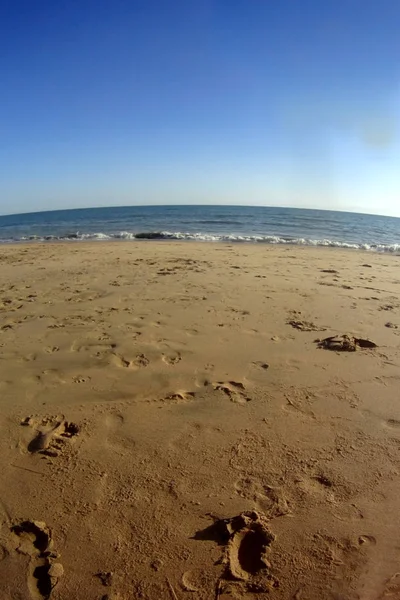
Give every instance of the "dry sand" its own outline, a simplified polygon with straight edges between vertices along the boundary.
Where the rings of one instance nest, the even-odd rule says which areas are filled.
[[[203,600],[228,599],[337,600],[400,598],[400,541],[399,532],[400,486],[400,291],[399,257],[338,250],[242,245],[120,242],[116,243],[4,246],[0,250],[1,369],[0,380],[0,596],[1,600],[50,599],[55,600]],[[350,335],[344,348],[354,350],[353,338],[374,340],[378,348],[359,348],[350,353],[320,348],[314,340],[340,334]]]

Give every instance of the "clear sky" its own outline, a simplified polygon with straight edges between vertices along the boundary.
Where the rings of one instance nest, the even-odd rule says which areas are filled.
[[[274,205],[351,210],[400,216],[400,0],[1,0],[0,13],[0,213],[107,205],[200,203]]]

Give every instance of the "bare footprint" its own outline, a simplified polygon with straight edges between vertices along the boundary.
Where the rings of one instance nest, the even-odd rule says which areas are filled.
[[[71,347],[71,352],[85,353],[94,358],[102,358],[107,355],[111,353],[116,347],[116,343],[95,343],[97,342],[82,344],[78,341],[74,341]]]
[[[228,548],[228,554],[229,568],[232,576],[238,580],[248,581],[252,576],[256,575],[262,570],[268,569],[270,565],[268,558],[271,543],[274,541],[275,537],[269,530],[266,520],[260,518],[257,513],[251,513],[251,516],[246,514],[241,515],[242,522],[230,540]]]
[[[61,349],[57,346],[52,346],[54,347],[49,347],[45,348],[45,351],[50,354],[58,352]]]
[[[311,498],[316,502],[326,504],[327,502],[332,505],[337,504],[337,499],[348,495],[349,491],[345,484],[338,482],[332,478],[325,474],[320,472],[312,476],[299,479],[298,485],[305,499]],[[338,517],[340,520],[340,515]]]
[[[193,539],[202,540],[212,540],[224,547],[224,556],[220,558],[222,563],[226,565],[226,569],[220,578],[217,586],[218,598],[221,591],[225,593],[225,587],[228,594],[232,594],[236,597],[242,597],[248,591],[268,592],[280,584],[272,574],[269,559],[272,544],[276,536],[270,531],[268,518],[260,512],[248,511],[228,519],[213,517],[214,523],[205,529],[197,532]]]
[[[64,572],[61,563],[56,562],[58,555],[54,552],[51,531],[44,522],[27,520],[18,523],[11,527],[11,531],[17,538],[16,552],[26,555],[30,558],[27,579],[27,585],[31,596],[33,600],[49,600],[54,589],[59,582]]]
[[[163,354],[162,359],[166,364],[170,365],[174,365],[180,362],[182,358],[180,353],[179,352],[175,352],[177,353],[167,355]]]
[[[253,477],[243,477],[235,482],[234,486],[237,494],[243,498],[253,501],[256,508],[263,512],[269,519],[290,514],[290,509],[286,498],[281,488],[265,484]]]
[[[105,419],[106,432],[105,433],[105,442],[108,447],[117,453],[126,453],[126,451],[133,452],[136,446],[136,441],[132,436],[133,432],[131,430],[127,430],[124,426],[125,422],[125,416],[119,412],[110,412]]]
[[[146,367],[149,365],[150,361],[145,355],[146,354],[140,354],[138,355],[137,355],[134,361],[133,361],[136,366],[141,367]]]
[[[360,537],[359,535],[358,541],[359,545],[371,545],[375,546],[377,542],[375,537],[370,535],[361,535]]]
[[[400,572],[397,572],[385,582],[385,587],[384,591],[378,600],[383,600],[390,599],[394,600],[400,597]]]
[[[114,432],[120,428],[124,423],[125,419],[123,415],[120,413],[111,413],[109,414],[108,414],[105,420],[106,427],[109,432]]]
[[[91,377],[89,376],[85,376],[77,375],[72,378],[72,382],[74,383],[83,384],[81,383],[86,383],[91,380]]]
[[[263,370],[268,370],[270,365],[267,363],[263,361],[257,361],[252,363],[255,366]]]
[[[325,327],[321,327],[310,321],[306,321],[295,319],[290,319],[286,322],[294,328],[300,331],[306,332],[325,331],[326,329]]]
[[[148,358],[143,354],[139,354],[132,360],[128,359],[123,356],[113,352],[111,359],[113,364],[119,367],[133,369],[135,369],[143,367],[147,367],[150,362]]]
[[[178,391],[167,395],[163,400],[164,401],[169,401],[171,400],[179,402],[186,402],[194,398],[195,396],[195,392]]]
[[[66,440],[78,435],[80,429],[77,424],[63,420],[63,418],[57,419],[52,419],[48,417],[43,418],[40,423],[31,417],[27,417],[20,424],[24,426],[29,426],[35,429],[36,434],[27,446],[27,450],[31,453],[40,453],[49,456],[58,456],[62,451]]]
[[[316,419],[315,413],[309,408],[310,402],[306,394],[305,399],[300,398],[300,397],[293,399],[286,395],[285,394],[287,403],[283,408],[284,411],[289,412],[299,413],[307,417],[314,419]]]
[[[130,368],[134,366],[133,361],[131,361],[126,359],[122,356],[115,353],[113,353],[111,358],[111,362],[114,364],[119,367],[126,368]]]
[[[241,382],[231,381],[226,382],[216,382],[212,384],[214,389],[222,392],[233,402],[241,404],[245,404],[251,400],[245,393],[245,386]]]
[[[389,419],[386,421],[386,425],[391,428],[397,429],[400,428],[400,420],[396,419]]]

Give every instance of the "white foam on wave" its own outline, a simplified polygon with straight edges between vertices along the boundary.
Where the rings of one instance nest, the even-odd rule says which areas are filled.
[[[81,239],[91,239],[104,240],[108,240],[112,239],[112,236],[102,233],[93,233],[89,234],[77,234],[80,238]],[[70,238],[73,239],[75,238]]]
[[[365,250],[373,252],[392,253],[400,253],[400,244],[380,244],[356,243],[326,239],[292,238],[273,235],[254,235],[216,234],[162,231],[136,232],[121,231],[121,232],[107,234],[102,232],[84,233],[77,232],[58,236],[51,235],[43,236],[34,235],[21,237],[17,239],[0,240],[0,243],[21,242],[72,241],[86,241],[91,240],[95,241],[126,240],[181,240],[205,242],[254,243],[259,243],[277,245],[287,245],[332,247]]]
[[[134,233],[125,231],[123,231],[117,234],[116,235],[115,233],[113,237],[119,239],[128,239],[126,240],[136,239]]]

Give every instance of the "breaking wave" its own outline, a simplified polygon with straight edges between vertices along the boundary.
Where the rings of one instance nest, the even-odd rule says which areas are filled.
[[[36,235],[24,236],[17,238],[0,240],[1,243],[63,241],[90,241],[133,240],[180,240],[204,242],[255,243],[278,245],[284,244],[289,245],[320,247],[329,247],[359,249],[378,252],[400,253],[400,244],[390,244],[356,243],[327,239],[311,239],[300,237],[296,237],[269,235],[246,235],[224,234],[219,235],[213,234],[181,232],[158,231],[136,232],[121,231],[116,233],[82,233],[78,232],[59,235],[52,235],[40,236]]]

